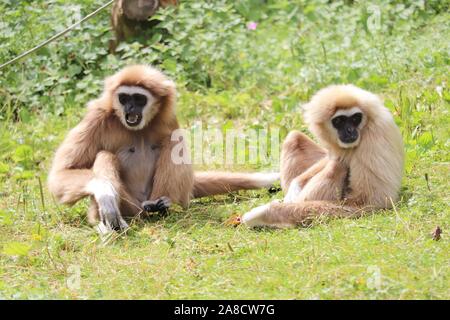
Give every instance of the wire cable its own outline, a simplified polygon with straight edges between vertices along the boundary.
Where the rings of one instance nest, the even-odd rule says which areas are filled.
[[[0,66],[0,70],[31,54],[45,46],[50,43],[56,40],[75,28],[85,21],[89,19],[94,16],[107,7],[112,4],[116,0],[111,0],[91,13],[89,14],[79,21],[73,24],[64,30],[58,33],[46,40],[31,49],[26,51],[9,61],[1,65]]]

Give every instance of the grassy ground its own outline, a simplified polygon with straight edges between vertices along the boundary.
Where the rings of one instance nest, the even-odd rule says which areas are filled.
[[[239,128],[280,127],[282,137],[291,129],[305,130],[297,104],[308,99],[315,90],[330,83],[352,82],[379,93],[393,112],[404,136],[407,158],[401,198],[395,209],[360,219],[317,221],[307,228],[257,231],[229,227],[224,223],[228,217],[282,196],[269,194],[266,190],[243,192],[193,201],[188,211],[175,207],[166,219],[134,220],[128,233],[102,241],[85,220],[86,201],[69,208],[57,205],[44,186],[53,151],[67,132],[82,117],[84,100],[69,94],[61,99],[45,92],[38,94],[49,103],[40,108],[26,109],[26,103],[36,103],[30,98],[14,100],[16,94],[9,89],[13,84],[2,79],[0,90],[7,97],[1,100],[0,158],[0,298],[151,298],[183,298],[230,299],[234,298],[365,299],[450,299],[450,217],[449,202],[450,128],[448,75],[449,71],[449,13],[393,19],[389,30],[369,31],[360,28],[364,10],[344,7],[317,9],[318,18],[303,10],[301,23],[292,23],[286,18],[291,12],[279,12],[276,20],[262,17],[257,29],[252,32],[245,30],[222,45],[232,47],[240,59],[207,65],[212,84],[196,90],[181,76],[173,75],[179,86],[180,96],[177,108],[182,126],[190,128],[200,122],[224,130],[231,127]],[[269,163],[227,167],[231,170],[271,170]],[[438,225],[443,230],[442,239],[435,242],[430,235]],[[61,86],[78,94],[86,88],[80,85],[76,89],[62,82]],[[24,79],[29,75],[25,64],[16,77]],[[99,86],[94,86],[87,98],[94,98],[99,92]],[[22,111],[10,111],[19,104]],[[205,168],[218,168],[222,165],[212,165]]]

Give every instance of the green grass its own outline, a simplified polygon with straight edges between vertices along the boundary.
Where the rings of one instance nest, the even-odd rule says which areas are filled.
[[[298,1],[305,3],[298,21],[289,20],[290,7],[271,8],[267,17],[259,17],[258,29],[251,33],[244,28],[236,30],[217,47],[231,48],[232,59],[203,60],[211,81],[209,85],[188,82],[190,66],[179,64],[184,68],[180,74],[165,65],[178,84],[180,93],[177,109],[182,127],[190,128],[200,121],[212,128],[265,128],[270,125],[280,127],[282,137],[291,129],[306,130],[297,106],[309,98],[314,91],[328,84],[352,82],[380,94],[394,114],[403,134],[407,156],[401,198],[395,209],[358,219],[315,221],[310,227],[281,230],[233,228],[224,224],[228,217],[282,196],[269,194],[266,190],[242,192],[193,201],[189,209],[174,208],[167,218],[133,221],[127,233],[102,240],[86,221],[87,201],[70,208],[57,205],[44,186],[53,151],[67,132],[83,115],[85,102],[99,94],[98,80],[113,70],[107,66],[118,57],[105,56],[98,71],[95,64],[88,64],[88,71],[75,86],[71,81],[54,84],[51,93],[37,89],[30,94],[18,85],[31,77],[32,60],[25,61],[24,67],[0,75],[0,299],[66,298],[87,299],[116,298],[291,299],[450,299],[450,213],[449,206],[450,152],[449,27],[450,15],[444,10],[438,13],[417,12],[403,18],[395,5],[383,6],[383,26],[390,25],[388,29],[373,34],[363,29],[366,14],[365,4],[350,6],[342,4],[337,10],[325,4],[312,9],[309,1]],[[259,163],[226,168],[230,170],[271,170],[270,164]],[[442,240],[434,241],[430,235],[438,225],[443,229]],[[23,45],[10,39],[10,48],[21,51]],[[95,28],[94,21],[78,37]],[[1,58],[6,56],[3,44],[0,48]],[[64,66],[54,66],[64,75]],[[216,169],[222,165],[201,168]],[[200,43],[191,46],[202,48]]]

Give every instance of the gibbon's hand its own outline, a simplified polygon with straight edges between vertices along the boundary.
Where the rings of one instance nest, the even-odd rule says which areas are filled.
[[[172,202],[171,201],[168,197],[163,196],[155,200],[142,202],[142,206],[143,208],[147,213],[154,212],[158,212],[164,214],[166,214]]]
[[[98,227],[99,233],[105,234],[114,230],[116,231],[120,231],[128,228],[128,225],[122,217],[120,213],[117,196],[117,193],[115,189],[109,181],[102,179],[92,179],[88,185],[88,190],[92,190],[95,199],[98,205],[98,210],[100,221]]]

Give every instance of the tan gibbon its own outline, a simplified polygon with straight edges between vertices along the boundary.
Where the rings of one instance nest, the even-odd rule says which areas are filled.
[[[355,217],[376,209],[390,208],[398,198],[402,177],[404,158],[404,149],[401,135],[390,112],[376,95],[351,85],[334,85],[321,90],[304,107],[304,118],[310,130],[320,142],[321,147],[299,131],[291,132],[283,143],[281,157],[281,185],[286,194],[283,202],[274,202],[255,208],[243,215],[241,222],[249,227],[260,226],[285,227],[307,224],[316,216]]]
[[[151,28],[154,24],[152,22],[148,21],[150,17],[154,15],[158,8],[164,8],[171,5],[175,7],[178,3],[178,0],[116,0],[112,8],[111,17],[111,23],[113,31],[114,31],[115,39],[110,42],[110,49],[112,53],[115,50],[118,44],[122,41],[137,34],[143,30]]]
[[[190,163],[173,161],[172,152],[173,147],[183,143],[183,139],[173,140],[172,133],[179,128],[175,112],[175,102],[176,92],[174,83],[159,71],[149,66],[136,65],[127,67],[105,80],[105,86],[102,95],[89,103],[87,113],[78,125],[72,129],[56,152],[48,179],[48,188],[61,203],[72,204],[85,197],[91,197],[91,203],[88,216],[90,223],[100,220],[100,232],[126,228],[127,224],[122,216],[134,216],[143,212],[166,211],[172,202],[187,208],[190,198],[217,194],[242,189],[262,188],[270,185],[278,179],[279,174],[202,172],[194,174]]]

